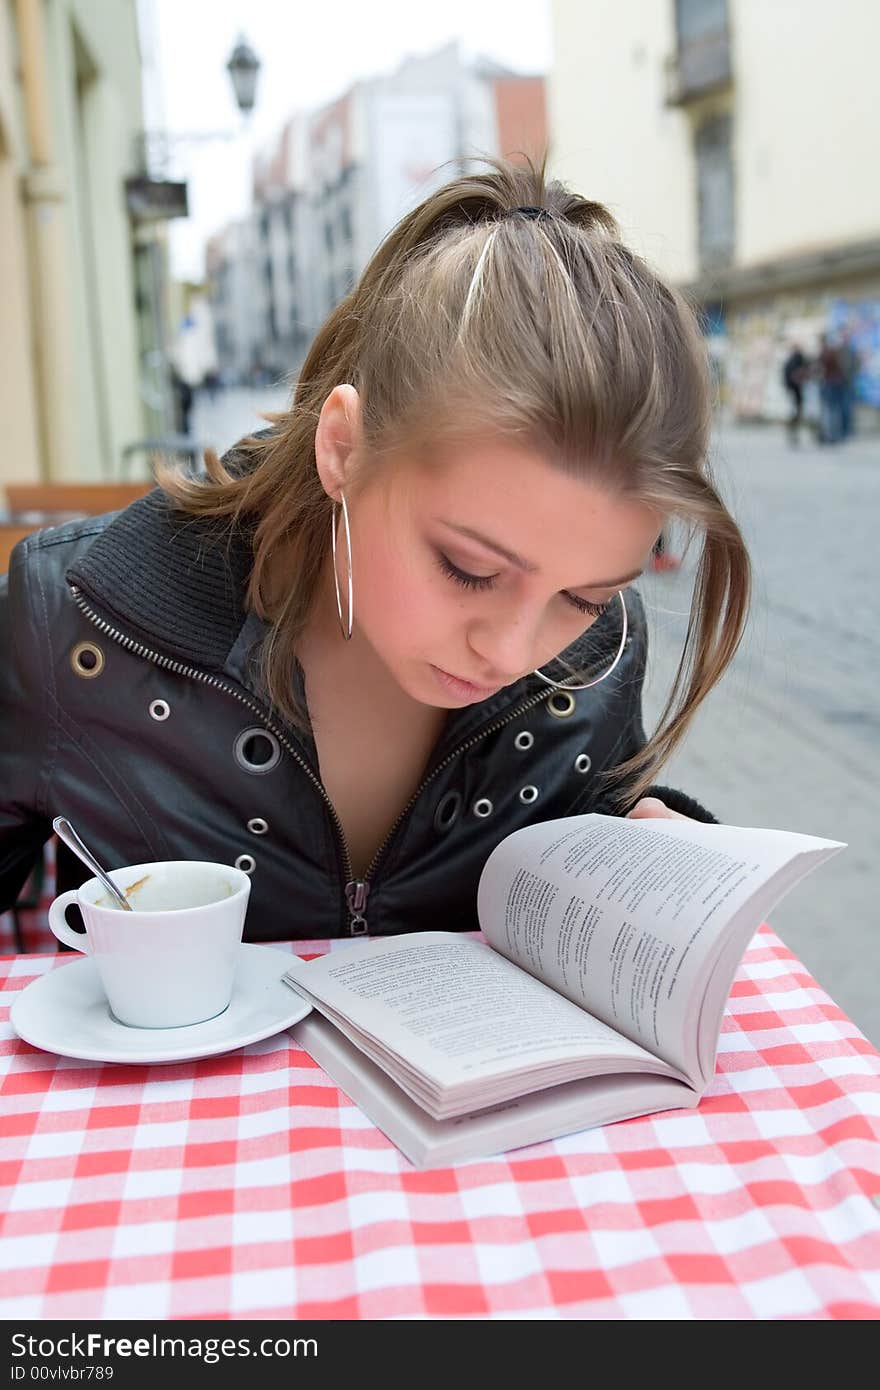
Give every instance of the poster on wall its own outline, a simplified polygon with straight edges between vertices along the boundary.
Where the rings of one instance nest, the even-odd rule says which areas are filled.
[[[734,333],[728,365],[729,399],[736,417],[745,420],[784,420],[789,412],[789,402],[782,383],[782,365],[786,356],[785,313],[779,303],[770,303],[759,310],[741,313],[734,319]]]
[[[880,408],[880,298],[852,300],[834,299],[829,304],[828,323],[829,331],[839,337],[846,337],[859,356],[860,368],[856,381],[856,399],[876,408]]]

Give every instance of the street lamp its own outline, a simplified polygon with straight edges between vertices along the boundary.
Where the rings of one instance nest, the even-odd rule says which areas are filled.
[[[243,35],[241,35],[226,66],[230,76],[239,109],[244,116],[249,115],[254,108],[257,76],[261,65],[256,55],[247,43]]]
[[[158,178],[164,178],[176,155],[188,146],[196,146],[223,140],[236,140],[240,132],[231,130],[221,130],[171,133],[163,130],[139,131],[136,137],[136,165],[142,177],[149,177],[149,170]],[[260,60],[241,34],[226,65],[231,81],[237,106],[244,117],[251,115],[255,104],[257,79],[261,66]],[[187,216],[185,209],[176,215]]]

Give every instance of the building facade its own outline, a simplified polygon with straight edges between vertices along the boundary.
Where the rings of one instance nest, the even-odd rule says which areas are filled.
[[[309,271],[311,230],[307,200],[298,171],[302,171],[308,128],[307,120],[296,115],[285,125],[274,149],[256,160],[253,169],[255,273],[253,289],[259,308],[254,347],[258,372],[275,380],[286,374],[303,355],[308,339],[312,314],[311,305],[314,292]]]
[[[253,228],[250,219],[241,219],[228,225],[207,241],[205,258],[206,284],[214,322],[214,332],[219,370],[226,385],[246,381],[257,354],[257,333],[255,325],[255,262],[252,250]]]
[[[465,62],[455,41],[431,53],[406,59],[393,73],[361,81],[319,110],[292,117],[273,148],[255,162],[250,267],[245,267],[244,252],[230,245],[228,228],[210,241],[208,275],[217,322],[218,353],[228,374],[240,380],[255,364],[273,377],[294,376],[318,328],[335,305],[350,291],[378,245],[405,212],[463,169],[479,168],[481,154],[543,155],[547,139],[543,76],[517,75],[487,60]],[[241,304],[234,310],[231,282],[247,281],[247,297],[257,308],[255,319]]]
[[[541,158],[547,143],[543,76],[515,74],[488,59],[464,60],[457,40],[433,52],[405,59],[393,73],[357,83],[339,100],[313,115],[309,125],[304,176],[313,231],[310,252],[315,269],[310,337],[336,303],[351,288],[384,237],[408,210],[458,173],[480,168],[482,154],[517,156],[522,151]]]
[[[548,92],[552,170],[578,190],[611,206],[630,245],[691,294],[704,309],[720,379],[722,399],[737,418],[780,419],[789,409],[781,380],[781,365],[792,341],[814,354],[823,331],[849,336],[862,358],[857,390],[861,428],[876,428],[880,406],[880,201],[877,197],[876,53],[880,44],[880,6],[841,0],[831,8],[817,0],[758,5],[745,0],[644,0],[626,6],[604,1],[552,0],[556,61]]]
[[[138,284],[134,230],[126,202],[125,181],[134,171],[136,139],[142,125],[138,20],[135,0],[0,0],[0,294],[5,309],[0,318],[0,410],[7,441],[0,472],[3,481],[112,478],[122,472],[124,447],[142,436],[151,420],[141,392],[138,295],[149,319],[149,282]]]

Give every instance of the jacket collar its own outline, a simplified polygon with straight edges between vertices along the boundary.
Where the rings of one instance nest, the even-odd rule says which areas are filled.
[[[245,596],[252,556],[248,535],[185,515],[172,506],[158,487],[117,514],[68,570],[66,578],[128,630],[163,654],[212,671],[222,671],[246,619]]]

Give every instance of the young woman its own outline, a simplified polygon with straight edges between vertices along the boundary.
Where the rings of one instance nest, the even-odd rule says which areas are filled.
[[[653,782],[737,650],[748,610],[749,562],[740,532],[714,489],[706,467],[711,397],[704,344],[686,302],[621,243],[609,212],[545,178],[545,168],[490,160],[490,171],[451,180],[404,217],[377,250],[357,285],[318,331],[288,410],[197,479],[163,471],[162,487],[120,513],[40,532],[18,547],[0,607],[5,658],[0,676],[0,909],[12,903],[59,813],[67,815],[107,865],[189,857],[235,863],[253,875],[246,938],[258,940],[474,928],[477,879],[492,847],[523,824],[596,810],[616,814],[713,816],[687,797]],[[646,742],[640,710],[648,637],[635,582],[672,515],[703,534],[685,651],[657,732]],[[86,874],[61,856],[60,888]]]

